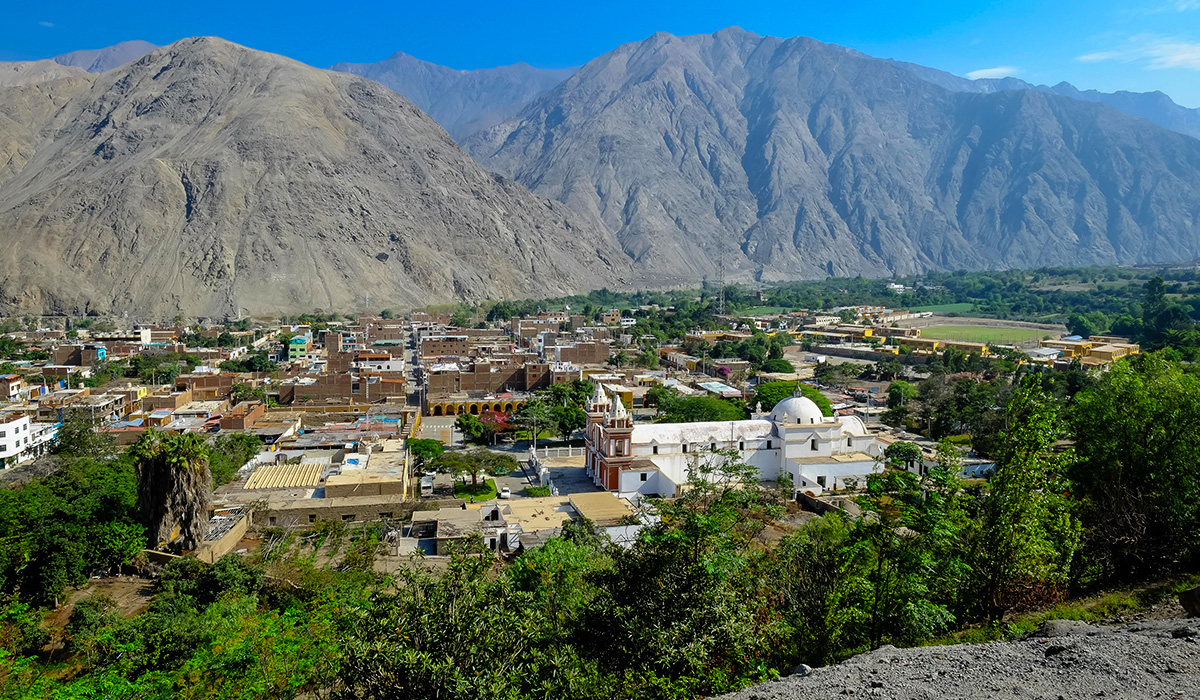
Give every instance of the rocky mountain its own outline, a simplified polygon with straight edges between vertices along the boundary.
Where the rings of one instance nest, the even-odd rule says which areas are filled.
[[[122,42],[102,49],[86,50],[79,50],[56,56],[52,60],[62,65],[76,67],[92,73],[101,73],[131,62],[157,48],[154,44],[140,40]]]
[[[52,80],[83,74],[82,70],[58,64],[50,59],[35,61],[9,62],[0,62],[0,87],[11,87],[37,84]]]
[[[472,70],[458,70],[426,62],[397,51],[392,57],[377,63],[337,63],[330,70],[352,73],[372,79],[403,95],[440,124],[458,141],[483,129],[489,128],[515,115],[521,108],[571,75],[576,69],[549,70],[536,68],[524,63],[490,69]]]
[[[974,93],[949,91],[889,62],[806,38],[779,39],[730,28],[712,35],[679,37],[661,33],[598,57],[508,121],[465,140],[464,147],[486,166],[606,223],[637,266],[652,274],[693,279],[723,271],[729,278],[773,280],[831,274],[876,276],[941,269],[1190,260],[1200,256],[1200,142],[1104,106],[1033,90]]]
[[[631,265],[607,232],[563,206],[535,196],[518,184],[483,171],[435,122],[397,94],[362,77],[322,70],[209,37],[182,40],[104,74],[81,74],[0,89],[0,311],[208,315],[361,308],[367,303],[396,305],[554,294],[626,282]]]
[[[1177,132],[1200,138],[1200,109],[1190,109],[1177,104],[1167,95],[1158,91],[1143,93],[1124,91],[1105,93],[1095,90],[1081,90],[1066,82],[1061,82],[1053,86],[1035,85],[1013,77],[971,80],[935,69],[906,62],[888,61],[929,82],[952,91],[982,93],[987,94],[1004,90],[1035,90],[1080,100],[1105,104],[1132,115],[1144,118],[1159,125]]]

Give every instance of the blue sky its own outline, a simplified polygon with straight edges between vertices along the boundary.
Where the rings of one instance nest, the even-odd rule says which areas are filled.
[[[802,35],[851,47],[875,56],[911,61],[959,74],[980,76],[1013,75],[1035,83],[1055,84],[1063,79],[1083,89],[1163,91],[1185,106],[1200,107],[1200,0],[1061,0],[989,2],[921,1],[808,2],[649,1],[557,2],[318,2],[259,3],[218,0],[197,3],[62,1],[11,3],[0,26],[0,61],[42,58],[81,48],[97,48],[128,39],[144,39],[161,45],[186,36],[217,35],[254,48],[277,52],[322,68],[339,61],[376,62],[399,50],[429,61],[463,69],[488,67],[522,61],[545,67],[575,66],[624,42],[640,40],[658,30],[678,34],[708,33],[729,25],[776,36]]]

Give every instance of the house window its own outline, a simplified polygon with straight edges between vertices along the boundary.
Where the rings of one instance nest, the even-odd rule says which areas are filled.
[[[379,512],[379,518],[385,520],[393,518],[393,513],[389,511],[389,512]]]
[[[308,519],[309,523],[314,523],[316,520],[316,515],[314,514],[309,514]]]
[[[826,476],[822,475],[817,477],[817,482],[819,486],[824,487],[826,486]]]
[[[356,517],[354,514],[348,514],[340,516],[343,522],[351,522],[355,521]]]
[[[652,447],[652,454],[657,455],[659,450],[658,446],[656,445]]]
[[[717,445],[714,441],[714,443],[710,443],[710,451],[715,452],[717,449]]]
[[[853,439],[849,437],[847,439],[847,446],[852,448],[853,444]]]
[[[688,450],[688,444],[683,442],[682,447],[682,452],[687,454]]]
[[[277,518],[273,516],[269,518],[269,525],[274,527],[277,523]]]
[[[767,449],[773,449],[773,442],[770,440],[768,440],[766,446]]]
[[[738,446],[739,451],[743,451],[745,450],[745,446],[744,441],[739,441]]]
[[[817,441],[815,438],[810,441],[811,450],[813,451],[817,451],[818,449]]]
[[[640,474],[640,481],[645,482],[647,481],[648,477],[648,473],[644,472]]]

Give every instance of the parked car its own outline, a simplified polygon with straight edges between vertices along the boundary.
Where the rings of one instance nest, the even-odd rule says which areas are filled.
[[[499,499],[511,499],[511,491],[509,487],[505,486],[506,487],[502,487],[499,493]]]

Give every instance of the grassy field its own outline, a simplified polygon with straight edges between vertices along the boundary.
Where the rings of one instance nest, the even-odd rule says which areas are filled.
[[[455,479],[454,493],[456,498],[467,499],[473,498],[475,502],[479,502],[493,499],[497,497],[497,489],[494,480],[490,479],[480,481],[477,486],[477,492],[473,495],[471,491],[472,486],[469,480],[465,483],[461,482]]]
[[[926,338],[994,344],[1011,344],[1037,340],[1055,334],[1043,330],[1016,328],[999,328],[979,326],[953,325],[930,326],[921,330],[921,337]]]
[[[958,303],[913,307],[909,310],[916,312],[951,313],[968,313],[974,310],[975,306],[973,303],[966,302],[962,303]]]

